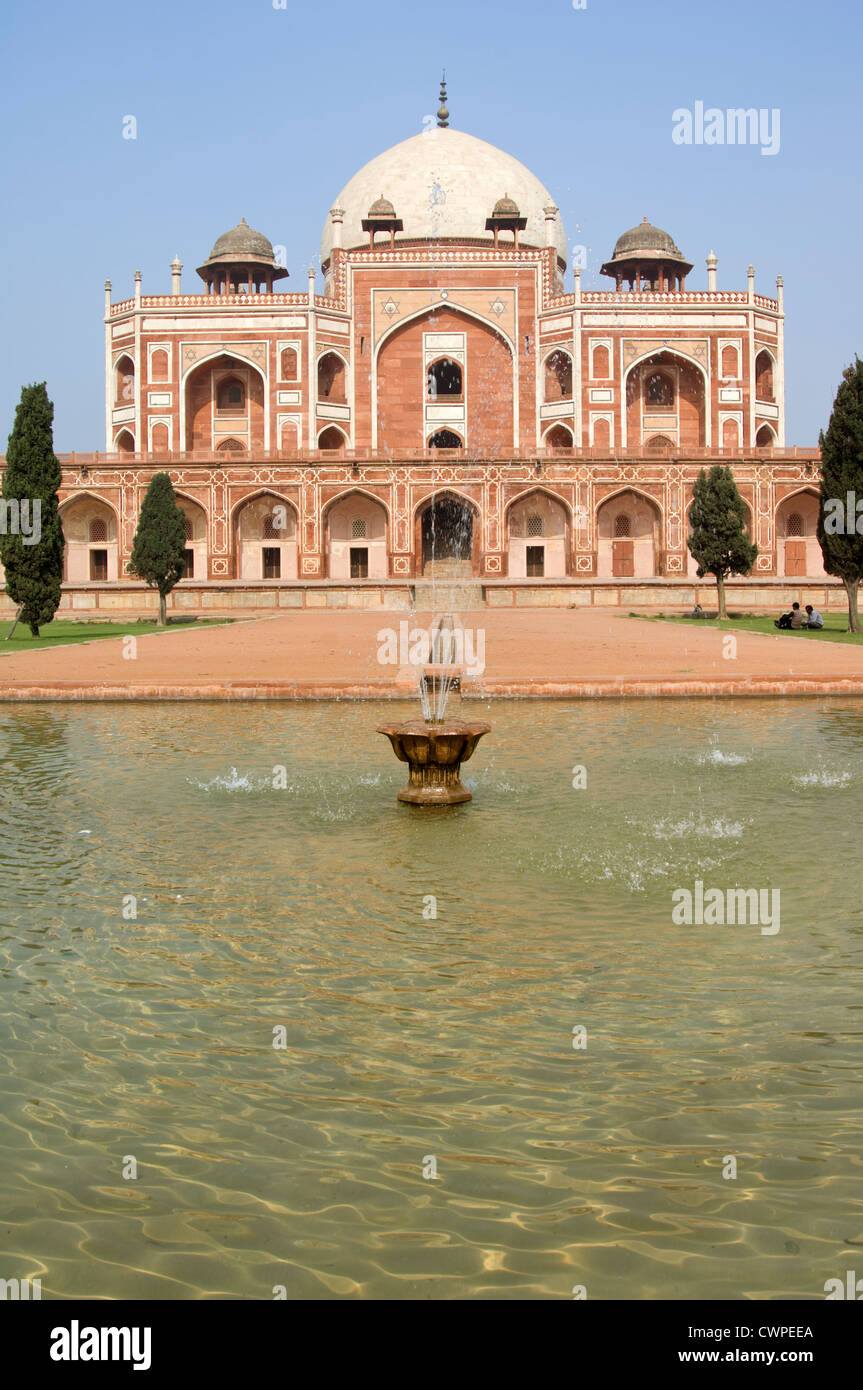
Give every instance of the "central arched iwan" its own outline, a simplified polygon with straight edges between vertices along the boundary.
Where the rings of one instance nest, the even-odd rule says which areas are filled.
[[[446,307],[436,308],[404,324],[385,339],[377,358],[377,401],[378,447],[399,450],[410,439],[418,449],[435,429],[447,427],[464,438],[466,449],[491,456],[513,447],[513,364],[510,349],[498,332],[469,314]],[[446,397],[428,401],[428,369],[434,357],[454,351],[451,347],[439,351],[424,335],[464,335],[466,355],[462,373],[462,393],[457,404],[448,403]]]

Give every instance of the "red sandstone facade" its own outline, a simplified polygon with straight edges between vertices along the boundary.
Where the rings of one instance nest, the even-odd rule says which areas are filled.
[[[577,268],[573,292],[563,293],[566,243],[556,206],[532,174],[500,151],[445,127],[395,147],[354,176],[328,217],[322,252],[325,292],[282,293],[272,287],[285,273],[266,238],[242,223],[220,239],[199,272],[205,293],[181,294],[179,262],[172,264],[172,294],[144,296],[138,272],[133,297],[114,304],[106,283],[106,454],[64,458],[63,510],[69,585],[110,584],[123,580],[142,498],[154,471],[168,470],[187,518],[189,585],[415,582],[438,568],[488,582],[684,580],[695,572],[686,547],[687,512],[697,471],[715,460],[732,463],[759,549],[756,577],[825,578],[815,534],[817,450],[784,448],[784,322],[781,279],[774,299],[755,292],[753,270],[744,289],[719,291],[711,252],[706,291],[684,288],[690,267],[667,234],[645,222],[622,236],[603,272],[616,281],[611,291],[582,291]],[[363,192],[390,178],[373,203]]]

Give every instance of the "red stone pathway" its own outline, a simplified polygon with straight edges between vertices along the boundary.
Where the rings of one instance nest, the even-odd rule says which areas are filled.
[[[404,613],[303,610],[217,628],[179,628],[137,639],[136,658],[124,659],[124,638],[95,638],[92,642],[3,657],[0,640],[0,699],[271,698],[391,697],[408,694],[415,684],[410,669],[378,664],[378,632],[406,621]],[[641,620],[595,610],[479,610],[464,615],[467,629],[485,629],[486,670],[478,681],[464,681],[466,694],[555,696],[723,694],[863,694],[863,647],[815,641],[805,636],[733,632],[738,648],[733,660],[722,656],[728,633],[712,628]],[[429,625],[428,614],[410,617],[410,627]]]

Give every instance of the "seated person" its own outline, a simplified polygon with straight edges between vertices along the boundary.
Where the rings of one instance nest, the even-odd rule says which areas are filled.
[[[792,612],[781,614],[779,619],[774,620],[774,626],[779,629],[786,630],[791,628],[792,622]]]
[[[792,604],[791,617],[791,621],[790,625],[793,630],[799,630],[805,626],[805,614],[798,601]]]
[[[699,619],[705,616],[704,611],[700,604],[696,603],[693,609],[686,616],[691,619]]]
[[[823,616],[811,605],[806,605],[807,620],[805,626],[809,629],[823,629],[824,625]]]

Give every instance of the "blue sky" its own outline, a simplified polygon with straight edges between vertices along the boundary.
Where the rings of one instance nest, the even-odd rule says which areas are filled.
[[[132,293],[134,268],[142,269],[144,294],[170,291],[169,261],[179,252],[188,293],[215,238],[241,217],[287,248],[288,289],[299,290],[317,257],[326,212],[351,174],[380,151],[423,129],[423,118],[436,110],[440,68],[447,67],[451,124],[514,153],[544,181],[560,205],[569,243],[588,247],[584,287],[610,288],[597,274],[619,234],[645,215],[671,233],[695,268],[688,287],[706,287],[705,256],[712,247],[719,258],[719,288],[745,288],[747,264],[756,265],[756,290],[774,295],[777,272],[785,278],[788,443],[812,444],[827,418],[842,368],[862,346],[861,301],[860,0],[727,0],[709,7],[686,0],[591,0],[579,11],[570,1],[380,0],[366,4],[218,0],[85,1],[83,5],[6,0],[0,21],[5,62],[0,104],[3,184],[0,399],[0,440],[6,439],[22,383],[46,379],[56,406],[55,443],[59,452],[104,448],[102,283],[110,277],[115,300]],[[672,141],[672,111],[700,100],[708,107],[780,108],[781,147],[774,157],[748,146],[679,146]],[[137,120],[137,140],[123,140],[123,117]]]

